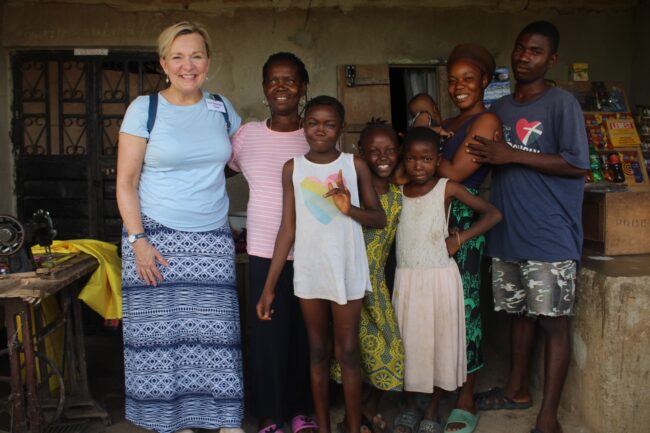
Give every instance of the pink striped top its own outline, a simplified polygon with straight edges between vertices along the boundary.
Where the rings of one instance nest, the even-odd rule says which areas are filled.
[[[304,155],[309,149],[302,129],[291,132],[276,132],[269,129],[264,121],[247,123],[241,127],[232,139],[233,154],[228,166],[234,170],[241,172],[245,177],[249,185],[249,199],[247,207],[247,251],[249,255],[265,258],[272,258],[277,233],[280,225],[282,212],[282,169],[286,161],[300,155]],[[293,250],[288,257],[293,260]]]

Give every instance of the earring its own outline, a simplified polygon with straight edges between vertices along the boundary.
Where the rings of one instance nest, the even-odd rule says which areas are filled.
[[[170,83],[169,77],[166,75],[165,76],[165,83],[168,84]]]
[[[262,102],[263,105],[267,107],[269,107],[269,105],[268,100],[264,97],[263,97],[261,102]]]

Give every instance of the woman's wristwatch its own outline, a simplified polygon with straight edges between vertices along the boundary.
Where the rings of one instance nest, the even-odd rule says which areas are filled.
[[[146,233],[142,232],[143,233],[130,234],[127,238],[127,239],[130,244],[134,244],[138,239],[145,238],[147,237]]]

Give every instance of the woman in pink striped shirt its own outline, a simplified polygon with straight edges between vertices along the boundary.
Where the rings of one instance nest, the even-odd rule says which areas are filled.
[[[250,335],[247,380],[250,385],[249,398],[250,402],[249,413],[258,419],[259,433],[273,433],[282,429],[284,422],[291,419],[291,433],[317,431],[317,424],[306,415],[311,406],[307,336],[298,300],[293,293],[293,265],[291,253],[278,281],[273,308],[280,313],[273,321],[262,321],[257,318],[254,301],[260,298],[270,264],[282,214],[282,168],[286,161],[309,150],[302,127],[301,101],[306,95],[309,78],[304,63],[292,53],[280,52],[270,56],[263,68],[263,89],[266,103],[270,110],[270,117],[264,121],[246,123],[232,139],[233,153],[229,168],[246,176],[250,191],[247,212],[247,251],[249,255],[250,286],[248,299],[252,300],[248,314]]]

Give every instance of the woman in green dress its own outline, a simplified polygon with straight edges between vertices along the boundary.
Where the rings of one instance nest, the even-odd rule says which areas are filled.
[[[384,229],[364,228],[364,236],[369,266],[370,278],[373,291],[364,297],[359,330],[362,373],[367,384],[371,385],[371,391],[363,407],[364,425],[379,433],[386,430],[387,426],[378,410],[379,402],[384,391],[401,391],[403,387],[403,374],[404,350],[385,277],[385,265],[394,240],[402,204],[402,194],[399,187],[388,182],[398,162],[398,142],[396,133],[390,126],[373,119],[361,133],[359,143],[359,153],[371,169],[373,185],[387,218],[387,223]],[[332,379],[341,383],[340,367],[335,362],[332,367]]]
[[[501,132],[501,122],[494,114],[486,111],[483,101],[484,91],[491,79],[495,69],[495,62],[488,50],[477,44],[460,44],[453,49],[447,63],[449,95],[459,111],[456,116],[443,121],[442,126],[448,131],[453,132],[453,136],[445,138],[442,144],[442,158],[437,172],[442,176],[463,184],[470,193],[477,195],[480,188],[491,167],[475,162],[473,156],[466,152],[466,144],[476,135],[487,137],[494,137]],[[463,284],[465,305],[467,356],[467,381],[459,390],[456,404],[447,421],[444,432],[471,433],[477,426],[479,415],[472,396],[477,372],[483,365],[481,346],[482,342],[481,318],[479,304],[479,293],[481,281],[481,264],[485,240],[482,234],[464,243],[454,257],[458,265]],[[473,210],[455,199],[452,203],[449,225],[450,231],[463,231],[473,224],[478,217]]]

